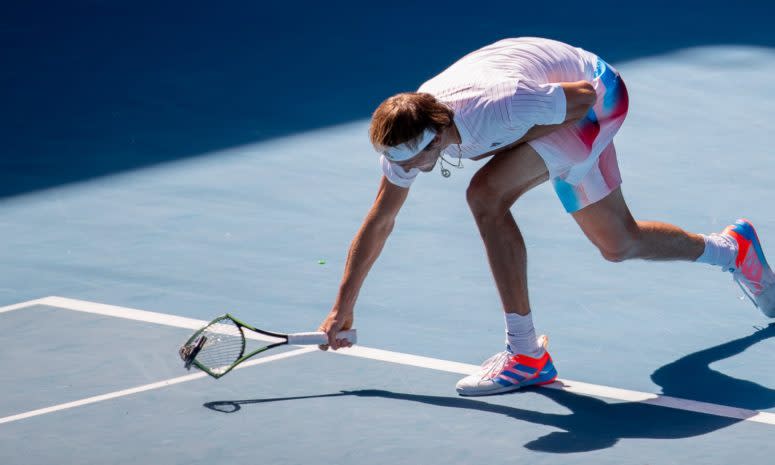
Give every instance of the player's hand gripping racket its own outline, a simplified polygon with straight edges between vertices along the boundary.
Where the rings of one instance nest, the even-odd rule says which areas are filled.
[[[204,327],[194,333],[179,350],[179,354],[188,370],[193,365],[213,377],[220,378],[241,363],[254,356],[267,350],[284,345],[319,345],[328,343],[328,338],[324,332],[315,332],[284,334],[258,329],[235,318],[230,313],[213,320]],[[280,340],[246,353],[246,329],[256,333],[275,338]],[[349,340],[352,344],[356,343],[356,331],[352,329],[338,333],[336,338]]]

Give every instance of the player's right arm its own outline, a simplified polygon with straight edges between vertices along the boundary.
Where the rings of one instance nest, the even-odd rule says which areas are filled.
[[[330,312],[321,325],[319,329],[327,334],[329,339],[329,346],[320,346],[324,351],[329,347],[335,350],[341,347],[350,346],[346,340],[337,340],[335,336],[337,332],[351,328],[353,323],[354,307],[361,287],[369,271],[381,252],[388,237],[393,229],[396,217],[407,197],[409,189],[392,184],[384,175],[381,180],[376,198],[351,244],[347,256],[342,279],[336,299]]]

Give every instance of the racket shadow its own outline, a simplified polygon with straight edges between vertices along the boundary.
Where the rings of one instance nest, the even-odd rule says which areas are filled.
[[[216,412],[225,413],[235,413],[241,410],[242,405],[246,405],[286,401],[300,400],[333,397],[340,397],[350,395],[349,393],[343,391],[343,392],[327,394],[289,397],[260,399],[236,400],[212,401],[203,404],[204,407]]]

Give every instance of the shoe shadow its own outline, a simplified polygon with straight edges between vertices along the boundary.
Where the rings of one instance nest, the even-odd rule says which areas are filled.
[[[711,364],[740,354],[753,345],[775,336],[775,322],[766,327],[758,330],[752,334],[690,354],[659,368],[651,375],[651,379],[661,387],[664,395],[749,409],[763,409],[775,407],[775,390],[766,387],[751,381],[735,378],[712,369]]]
[[[560,429],[524,444],[528,450],[556,453],[570,453],[594,451],[611,447],[622,439],[636,438],[657,439],[680,439],[703,435],[732,425],[742,420],[679,410],[633,402],[609,403],[603,400],[560,390],[540,388],[530,388],[512,395],[538,394],[548,398],[569,410],[571,414],[555,414],[495,404],[469,398],[422,395],[371,389],[307,396],[210,402],[203,405],[211,410],[227,413],[236,413],[244,405],[318,398],[349,396],[385,398],[419,403],[436,407],[464,409],[502,415],[517,420]],[[710,363],[739,354],[752,345],[775,335],[775,323],[751,335],[691,354],[656,370],[652,376],[653,380],[661,385],[666,395],[747,408],[765,408],[775,406],[775,391],[752,382],[729,377],[709,368]],[[687,382],[687,372],[691,378],[691,382]]]

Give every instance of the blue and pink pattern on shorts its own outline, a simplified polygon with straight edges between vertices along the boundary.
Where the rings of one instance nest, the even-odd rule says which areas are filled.
[[[529,143],[539,154],[547,165],[552,183],[565,209],[570,213],[577,211],[604,198],[621,185],[621,176],[617,162],[613,138],[626,118],[629,102],[627,89],[619,73],[603,60],[598,59],[596,68],[592,82],[597,94],[597,100],[586,116],[574,125],[560,129]]]

